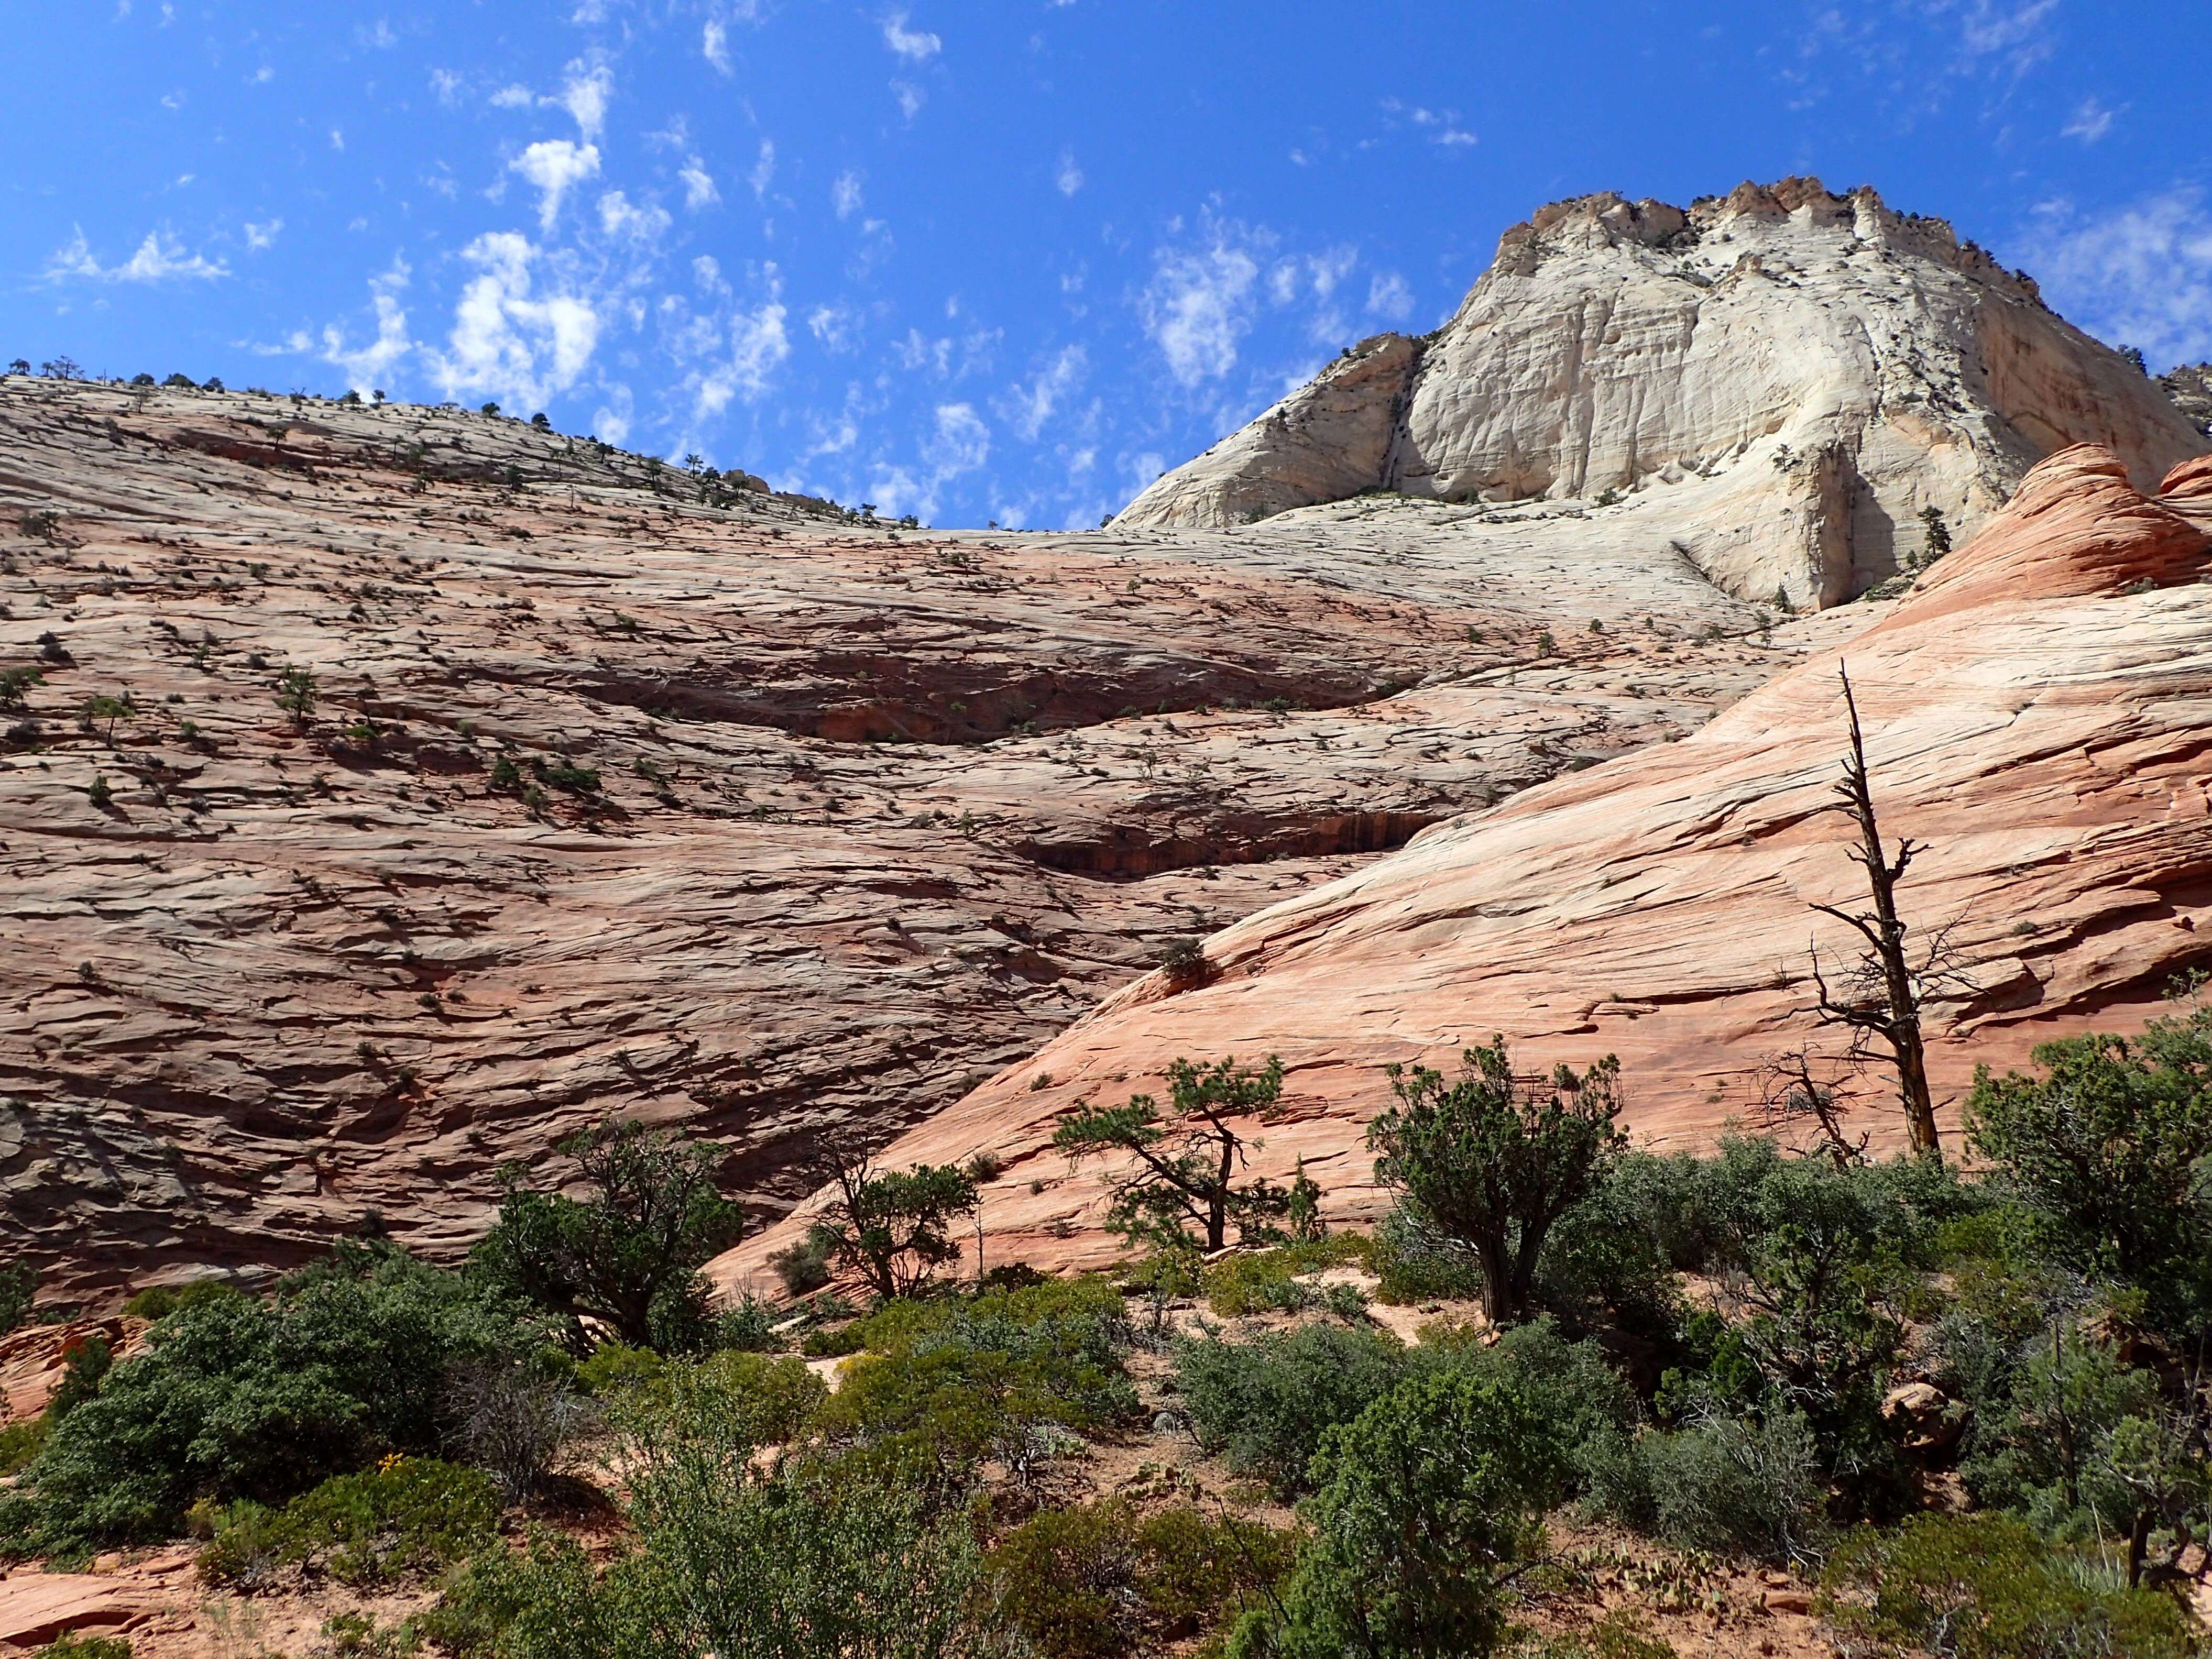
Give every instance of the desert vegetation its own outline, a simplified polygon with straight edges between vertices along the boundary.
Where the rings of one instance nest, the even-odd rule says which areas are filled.
[[[988,1169],[885,1171],[855,1156],[783,1305],[711,1306],[696,1269],[737,1231],[715,1147],[611,1120],[566,1147],[579,1180],[564,1194],[514,1177],[496,1227],[459,1271],[363,1239],[255,1296],[213,1284],[142,1294],[143,1352],[82,1348],[44,1418],[11,1435],[0,1536],[9,1556],[66,1565],[102,1551],[191,1538],[204,1584],[247,1600],[319,1582],[413,1595],[399,1624],[333,1614],[330,1651],[505,1656],[1124,1654],[1657,1656],[1675,1619],[1751,1651],[1774,1614],[1722,1589],[1733,1573],[1858,1654],[2191,1656],[2203,1650],[2185,1595],[2203,1581],[2211,1515],[2212,1012],[2190,987],[2139,1038],[2090,1036],[2048,1044],[2030,1072],[1980,1077],[1968,1109],[1968,1158],[1878,1161],[1736,1133],[1709,1156],[1639,1152],[1616,1131],[1618,1067],[1522,1075],[1502,1041],[1471,1052],[1461,1079],[1399,1072],[1371,1142],[1395,1210],[1370,1232],[1336,1232],[1237,1176],[1237,1114],[1272,1104],[1280,1077],[1224,1062],[1177,1070],[1173,1107],[1071,1113],[1068,1151],[1119,1146],[1141,1182],[1113,1198],[1131,1249],[1115,1271],[1059,1278],[1009,1263],[976,1278],[955,1234]],[[30,1316],[28,1276],[8,1274],[9,1320]],[[1247,1222],[1244,1243],[1206,1249],[1231,1217]]]

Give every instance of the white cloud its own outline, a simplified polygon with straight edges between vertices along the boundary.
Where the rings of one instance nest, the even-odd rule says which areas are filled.
[[[732,72],[726,27],[720,20],[709,18],[703,27],[702,52],[708,64],[719,72],[726,76]]]
[[[595,65],[586,69],[580,61],[569,66],[569,76],[556,101],[575,120],[586,145],[595,143],[604,129],[605,113],[612,87],[611,72],[604,65]]]
[[[863,206],[862,181],[856,173],[848,170],[838,176],[831,188],[831,201],[837,218],[842,221],[848,219]]]
[[[572,293],[537,294],[532,270],[540,252],[517,232],[495,232],[481,234],[464,250],[464,258],[480,272],[469,282],[456,308],[447,354],[435,357],[434,367],[450,394],[487,392],[515,406],[539,405],[574,383],[588,364],[598,341],[601,320],[589,300]]]
[[[834,354],[842,354],[852,349],[856,342],[855,330],[860,319],[859,313],[842,301],[818,306],[807,317],[808,330],[825,349]]]
[[[324,361],[343,370],[351,388],[363,392],[374,390],[387,378],[389,370],[414,349],[398,296],[405,290],[411,273],[404,259],[396,259],[389,270],[370,282],[372,304],[377,321],[376,339],[362,348],[348,349],[343,331],[336,325],[326,325],[322,335]],[[306,349],[306,340],[301,339],[299,349]]]
[[[2104,106],[2092,95],[2079,106],[2069,121],[2062,130],[2062,136],[2078,138],[2086,144],[2094,144],[2108,134],[2118,112]]]
[[[283,227],[283,219],[277,217],[259,223],[247,222],[244,228],[248,251],[259,252],[272,246]]]
[[[903,81],[894,80],[890,84],[904,118],[911,123],[926,101],[925,95],[918,86]]]
[[[1065,149],[1061,153],[1054,180],[1056,187],[1063,196],[1072,198],[1081,189],[1085,182],[1085,175],[1076,163],[1072,150]]]
[[[873,472],[869,492],[884,515],[898,516],[911,513],[927,520],[937,515],[941,488],[958,477],[982,467],[990,453],[990,429],[969,403],[938,404],[933,412],[933,424],[924,434],[920,452],[926,471],[919,474],[905,466],[878,466]]]
[[[515,82],[501,88],[491,94],[489,101],[495,107],[508,108],[528,107],[534,104],[535,99],[527,88]]]
[[[1961,44],[1967,58],[2000,58],[2016,76],[2051,57],[2056,47],[2055,34],[2046,25],[2060,0],[1969,0],[1961,10]],[[1936,9],[1950,9],[1950,0],[1941,0]]]
[[[431,71],[430,80],[433,89],[441,104],[451,107],[458,104],[462,84],[462,77],[455,72],[442,68]]]
[[[900,11],[889,15],[883,23],[883,38],[887,47],[899,58],[917,64],[927,61],[939,53],[943,44],[936,33],[907,28],[908,13]]]
[[[345,147],[343,135],[340,129],[333,128],[330,131],[330,142],[333,149],[342,152]]]
[[[701,158],[692,155],[678,174],[685,189],[685,205],[693,211],[720,201],[719,191],[712,176],[706,169]]]
[[[757,199],[763,198],[775,173],[776,151],[772,140],[763,138],[761,142],[755,167],[747,176],[747,180]]]
[[[130,259],[118,265],[101,267],[80,228],[75,228],[71,240],[49,259],[45,274],[53,282],[72,277],[103,281],[152,283],[172,279],[215,280],[229,275],[227,265],[186,252],[173,239],[166,239],[160,231],[150,231]]]
[[[1434,143],[1449,147],[1460,147],[1473,146],[1479,142],[1475,133],[1455,126],[1448,126],[1436,136]]]
[[[1081,384],[1088,370],[1088,354],[1080,344],[1071,344],[1059,351],[1027,386],[1018,385],[1012,388],[1010,410],[1002,409],[1023,440],[1034,442],[1055,410]]]
[[[556,219],[563,196],[571,186],[598,173],[600,157],[596,146],[586,144],[580,146],[563,139],[541,141],[530,145],[509,167],[541,191],[539,215],[542,231],[550,233]]]
[[[2083,215],[2064,202],[2045,204],[2023,251],[2048,300],[2078,324],[2108,342],[2136,345],[2156,367],[2212,359],[2212,216],[2202,189],[2184,185],[2100,214]]]
[[[693,419],[706,420],[720,413],[736,395],[750,404],[770,390],[772,372],[789,356],[791,349],[786,328],[787,309],[775,295],[775,284],[771,279],[771,296],[751,313],[740,310],[732,315],[729,327],[729,351],[726,359],[708,370],[689,376],[685,384],[693,398]]]
[[[612,191],[600,196],[598,204],[602,230],[608,237],[650,244],[669,228],[672,216],[656,204],[633,205],[623,191]]]
[[[1193,251],[1161,251],[1157,256],[1154,276],[1139,300],[1139,313],[1146,333],[1162,350],[1174,379],[1188,387],[1225,375],[1237,362],[1238,340],[1249,330],[1250,302],[1260,267],[1252,254],[1218,228],[1208,246]]]
[[[1403,322],[1411,313],[1413,304],[1413,292],[1403,278],[1395,272],[1377,272],[1370,281],[1365,309],[1370,313],[1389,322]]]

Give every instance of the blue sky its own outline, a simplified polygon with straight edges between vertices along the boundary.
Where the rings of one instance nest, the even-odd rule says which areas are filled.
[[[1202,3],[1198,0],[469,0],[319,6],[179,0],[8,0],[9,94],[0,112],[0,182],[9,233],[0,264],[0,356],[72,356],[94,374],[182,373],[283,390],[384,387],[396,399],[494,401],[641,449],[709,462],[939,525],[1085,526],[1262,407],[1347,343],[1384,327],[1431,328],[1480,273],[1502,229],[1547,200],[1604,188],[1675,201],[1800,172],[1940,216],[2039,278],[2063,313],[2163,366],[2212,356],[2212,158],[2201,65],[2212,61],[2212,6],[2041,0],[1549,3]]]

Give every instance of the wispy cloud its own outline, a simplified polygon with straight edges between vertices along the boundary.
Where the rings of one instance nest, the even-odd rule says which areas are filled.
[[[685,205],[693,211],[720,201],[720,193],[713,177],[706,169],[701,157],[690,156],[678,173],[679,180],[685,185]]]
[[[1078,166],[1072,149],[1062,149],[1054,178],[1055,186],[1063,196],[1072,198],[1081,190],[1085,182],[1085,174]]]
[[[2062,136],[2076,138],[2087,144],[2095,144],[2110,132],[2118,112],[2106,106],[2094,95],[2079,104],[2069,121],[2061,129]]]
[[[603,64],[587,64],[580,60],[570,65],[562,91],[554,100],[568,112],[586,145],[595,143],[604,131],[606,112],[613,87],[611,71]]]
[[[1157,252],[1154,272],[1138,304],[1144,331],[1161,351],[1173,378],[1188,388],[1227,375],[1237,361],[1238,343],[1250,327],[1250,310],[1261,265],[1237,227],[1208,222],[1203,246]]]
[[[726,28],[721,20],[710,18],[704,23],[702,51],[708,63],[719,72],[726,76],[732,74],[732,64],[728,49]]]
[[[833,183],[830,193],[832,207],[839,221],[848,220],[864,205],[863,184],[857,173],[848,170],[841,173]]]
[[[510,163],[510,168],[540,191],[539,216],[542,233],[550,234],[556,220],[563,198],[570,188],[598,173],[601,156],[596,146],[561,139],[539,141],[529,146]]]
[[[2065,201],[2045,204],[2039,209],[2024,252],[2048,300],[2076,323],[2110,343],[2136,345],[2156,367],[2212,359],[2212,215],[2201,188],[2185,185],[2151,196],[2121,208],[2084,214]]]
[[[1089,356],[1083,345],[1069,344],[1054,354],[1026,385],[1016,384],[1000,412],[1025,441],[1035,442],[1054,414],[1081,386],[1088,372]]]
[[[942,46],[941,40],[936,33],[908,27],[908,12],[898,11],[884,18],[882,29],[884,44],[896,56],[912,63],[923,63],[938,55]]]
[[[539,292],[532,272],[542,252],[517,232],[495,232],[478,236],[464,250],[463,258],[477,270],[459,301],[446,352],[434,356],[432,367],[451,396],[486,392],[517,406],[538,405],[575,383],[592,360],[602,323],[590,299],[557,284],[550,294]]]
[[[101,266],[81,228],[74,228],[71,240],[50,258],[46,270],[47,279],[56,281],[72,279],[148,283],[173,280],[214,280],[229,276],[224,263],[187,252],[179,243],[158,231],[150,231],[131,258],[118,265]]]
[[[370,282],[372,306],[377,325],[376,337],[364,347],[348,348],[343,331],[335,324],[325,326],[322,337],[324,361],[343,370],[351,388],[362,392],[374,390],[388,379],[391,371],[415,349],[399,298],[409,284],[411,272],[404,259],[396,259],[391,268]],[[307,341],[297,342],[300,349],[308,349]]]
[[[1414,296],[1402,276],[1395,272],[1377,272],[1370,281],[1365,308],[1369,313],[1388,322],[1401,323],[1412,314]]]
[[[775,174],[776,163],[776,149],[772,140],[763,138],[760,143],[756,163],[747,177],[747,181],[757,199],[764,198]]]
[[[283,227],[284,221],[279,216],[264,222],[246,223],[243,228],[248,250],[253,252],[264,251],[274,245]]]

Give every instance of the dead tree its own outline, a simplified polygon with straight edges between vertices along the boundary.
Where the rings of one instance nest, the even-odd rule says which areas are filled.
[[[1839,1069],[1846,1075],[1857,1068],[1848,1056],[1835,1068],[1821,1066],[1808,1046],[1768,1056],[1759,1073],[1763,1126],[1771,1132],[1782,1132],[1808,1119],[1816,1131],[1820,1149],[1839,1171],[1863,1160],[1870,1136],[1863,1131],[1855,1140],[1847,1134],[1843,1121],[1849,1107],[1843,1097],[1841,1076],[1821,1076],[1822,1070]]]
[[[1906,925],[1898,913],[1896,887],[1911,860],[1926,845],[1901,837],[1893,860],[1886,855],[1871,795],[1862,731],[1847,672],[1838,665],[1849,723],[1850,750],[1835,790],[1839,799],[1831,809],[1848,814],[1857,825],[1862,844],[1848,848],[1848,855],[1867,872],[1874,913],[1853,914],[1824,903],[1811,907],[1853,927],[1867,946],[1844,998],[1832,995],[1814,951],[1813,970],[1821,1019],[1852,1028],[1855,1045],[1876,1038],[1887,1047],[1893,1060],[1913,1153],[1941,1163],[1942,1155],[1927,1073],[1921,1018],[1921,979],[1906,958]]]

